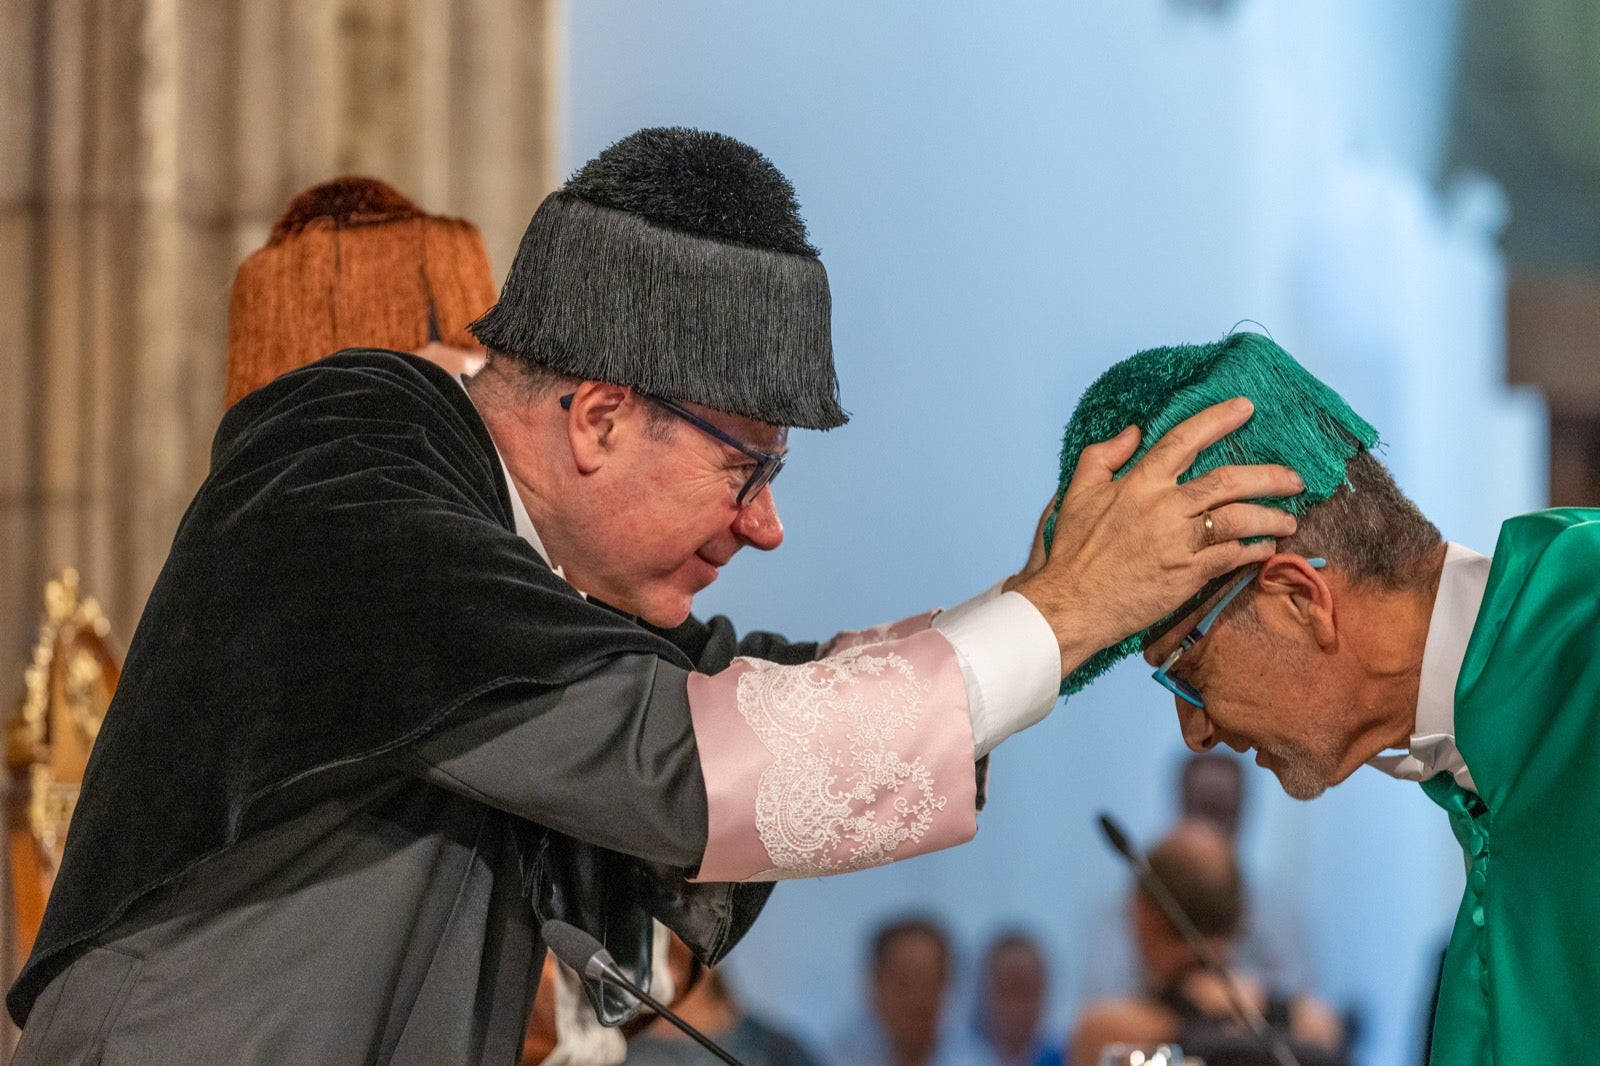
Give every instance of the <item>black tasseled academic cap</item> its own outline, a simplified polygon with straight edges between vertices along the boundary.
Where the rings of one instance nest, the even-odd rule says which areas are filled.
[[[469,328],[490,349],[575,377],[623,384],[664,399],[692,402],[777,425],[826,430],[844,424],[832,354],[827,274],[808,238],[790,182],[757,150],[725,135],[682,128],[641,129],[607,148],[542,203],[530,223],[496,304]]]

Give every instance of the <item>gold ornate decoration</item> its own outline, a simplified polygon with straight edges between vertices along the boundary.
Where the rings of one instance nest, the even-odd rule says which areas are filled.
[[[88,758],[121,671],[107,640],[110,625],[96,599],[80,596],[78,572],[68,568],[47,583],[39,636],[25,674],[21,707],[6,723],[6,754],[12,783],[8,817],[8,830],[21,938],[30,943],[44,902],[60,863]]]

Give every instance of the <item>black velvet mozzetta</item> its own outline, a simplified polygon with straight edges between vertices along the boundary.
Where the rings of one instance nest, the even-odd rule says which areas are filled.
[[[425,736],[474,698],[512,686],[561,686],[585,676],[612,656],[646,653],[691,670],[705,653],[726,659],[732,646],[696,630],[689,655],[671,640],[575,593],[515,531],[507,488],[492,440],[463,389],[442,370],[422,360],[390,352],[351,349],[281,377],[231,408],[215,437],[210,472],[186,514],[149,600],[89,765],[64,860],[32,955],[7,1000],[20,1024],[45,985],[140,898],[236,843],[255,803],[323,769],[384,755]],[[720,957],[752,921],[770,887],[690,885],[679,871],[638,863],[639,886],[616,886],[711,956]],[[584,845],[575,845],[566,861],[581,862]]]

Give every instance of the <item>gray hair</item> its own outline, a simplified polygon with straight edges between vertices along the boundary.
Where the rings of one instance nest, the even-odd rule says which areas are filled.
[[[498,370],[504,373],[507,384],[513,391],[516,401],[525,404],[547,402],[576,389],[584,380],[543,365],[489,348],[488,360]],[[675,428],[675,420],[663,409],[652,403],[647,395],[639,393],[644,405],[646,431],[656,440],[666,441],[672,438]]]
[[[1429,586],[1434,576],[1426,563],[1443,541],[1439,531],[1401,491],[1386,468],[1365,449],[1348,460],[1346,482],[1329,499],[1309,508],[1299,519],[1296,533],[1279,541],[1279,548],[1309,557],[1323,557],[1356,585],[1371,585],[1393,592],[1418,591]]]
[[[1295,534],[1278,540],[1278,549],[1311,558],[1324,558],[1353,584],[1395,593],[1420,593],[1430,588],[1435,575],[1428,561],[1443,541],[1439,530],[1398,487],[1389,471],[1365,449],[1347,461],[1347,481],[1328,499],[1312,506],[1299,518]],[[1246,631],[1258,631],[1262,623],[1255,607],[1256,589],[1253,585],[1230,606],[1225,615],[1230,623]]]

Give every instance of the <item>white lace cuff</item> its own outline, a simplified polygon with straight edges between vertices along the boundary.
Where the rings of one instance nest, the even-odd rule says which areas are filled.
[[[974,754],[963,680],[954,650],[943,634],[925,629],[906,638],[862,645],[804,664],[790,666],[742,657],[717,675],[690,674],[688,695],[707,798],[708,841],[697,879],[709,881],[769,880],[815,876],[875,866],[966,841],[976,832]]]

